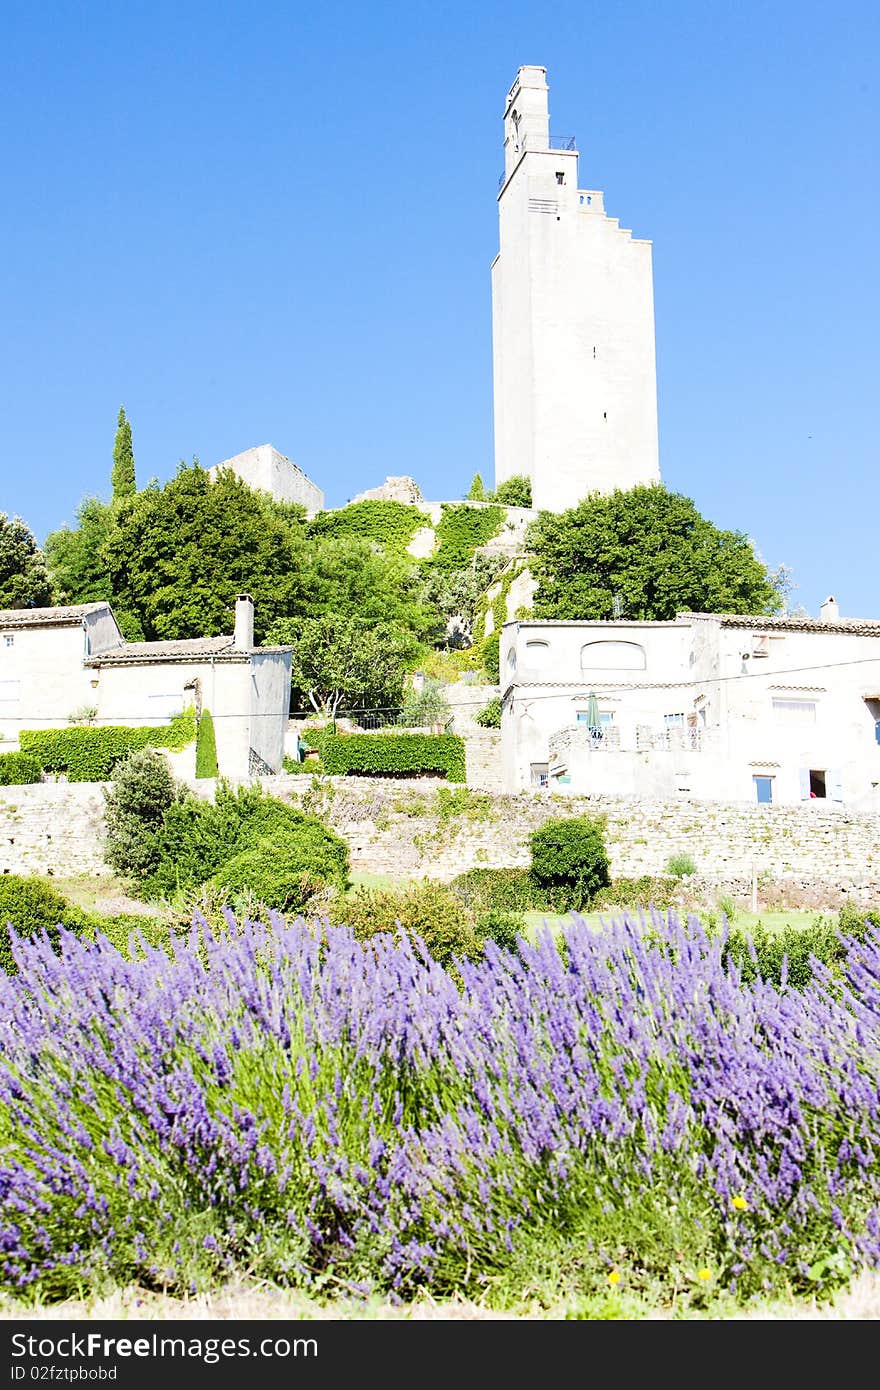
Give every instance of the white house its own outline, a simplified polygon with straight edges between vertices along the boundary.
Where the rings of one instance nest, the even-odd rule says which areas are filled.
[[[503,782],[507,792],[532,787],[579,795],[609,794],[786,804],[815,799],[843,803],[859,810],[880,810],[880,621],[843,619],[830,599],[819,617],[764,617],[683,613],[671,622],[589,622],[521,621],[504,625],[501,644]]]
[[[87,709],[94,724],[160,725],[189,705],[209,710],[214,720],[220,774],[239,779],[257,772],[280,772],[290,699],[291,653],[290,647],[254,647],[254,603],[245,594],[236,601],[234,634],[178,641],[125,642],[107,601],[67,607],[0,610],[0,750],[14,746],[20,730],[65,727]]]
[[[588,494],[659,481],[657,403],[651,242],[636,238],[605,212],[602,191],[579,188],[578,155],[573,137],[550,137],[546,69],[522,66],[507,96],[504,114],[504,167],[498,194],[500,249],[492,268],[495,465],[496,484],[518,474],[531,478],[533,507],[558,511],[574,506]]]

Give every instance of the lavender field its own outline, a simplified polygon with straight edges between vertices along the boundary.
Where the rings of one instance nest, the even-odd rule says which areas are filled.
[[[23,1298],[58,1299],[133,1284],[187,1294],[247,1275],[309,1291],[406,1299],[420,1290],[504,1303],[528,1292],[545,1274],[584,1298],[615,1288],[659,1300],[822,1293],[880,1264],[880,931],[852,942],[841,974],[815,963],[813,979],[802,991],[742,980],[722,959],[723,940],[671,915],[647,920],[625,917],[598,934],[578,925],[510,955],[489,944],[487,960],[448,973],[413,946],[381,937],[361,946],[346,929],[302,922],[241,923],[220,940],[199,924],[172,952],[145,948],[131,961],[107,943],[16,944],[18,975],[0,978],[0,1175],[2,1288]]]

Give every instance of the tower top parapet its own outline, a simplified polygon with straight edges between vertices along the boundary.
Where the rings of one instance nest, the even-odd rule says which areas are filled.
[[[509,178],[526,147],[531,151],[549,150],[549,124],[548,91],[545,67],[523,66],[518,71],[517,76],[507,95],[504,116],[504,132],[505,178]]]

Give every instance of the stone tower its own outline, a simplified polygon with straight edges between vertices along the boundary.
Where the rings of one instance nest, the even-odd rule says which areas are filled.
[[[495,456],[495,485],[517,474],[532,480],[533,506],[558,512],[575,505],[588,494],[659,481],[657,413],[651,242],[638,239],[605,214],[602,192],[578,188],[578,155],[573,138],[550,139],[546,71],[543,67],[522,66],[507,96],[504,118],[504,167],[499,194],[500,249],[492,267]]]

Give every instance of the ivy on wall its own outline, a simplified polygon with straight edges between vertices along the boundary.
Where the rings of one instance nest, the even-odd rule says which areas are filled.
[[[324,732],[315,742],[319,744],[324,772],[330,775],[350,774],[392,776],[419,773],[444,774],[450,782],[464,783],[466,779],[465,746],[461,737],[451,734],[349,734]]]
[[[404,552],[418,529],[431,525],[430,517],[416,506],[393,500],[368,499],[337,510],[319,513],[310,524],[310,532],[313,536],[332,539],[357,538],[379,543],[388,549]]]
[[[196,738],[196,722],[194,709],[190,708],[175,716],[168,725],[155,727],[133,726],[77,727],[36,731],[23,729],[19,736],[21,751],[34,756],[45,771],[66,774],[69,781],[101,781],[107,779],[115,763],[129,751],[149,746],[180,750]]]
[[[431,562],[442,567],[460,568],[468,564],[478,549],[499,534],[505,517],[504,509],[500,506],[476,506],[464,503],[460,504],[443,504],[441,518],[436,528],[438,549]]]

